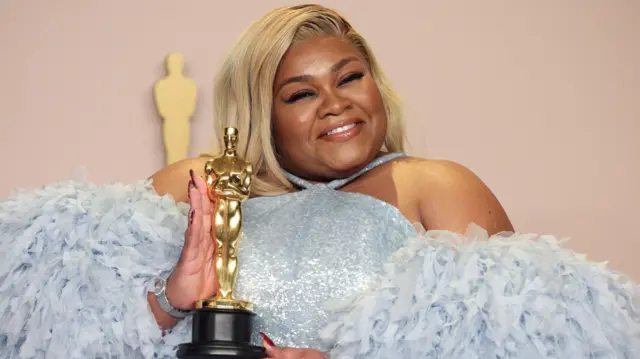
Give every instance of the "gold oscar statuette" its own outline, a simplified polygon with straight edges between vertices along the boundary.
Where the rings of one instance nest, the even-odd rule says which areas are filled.
[[[205,177],[208,195],[214,206],[211,228],[217,251],[214,260],[218,289],[213,297],[197,301],[193,318],[191,343],[184,343],[179,346],[177,356],[182,359],[223,358],[236,358],[257,359],[266,357],[264,347],[252,345],[253,304],[247,301],[234,298],[233,292],[239,268],[238,249],[243,233],[242,203],[249,198],[252,178],[254,170],[252,165],[237,154],[238,132],[236,128],[229,127],[224,130],[224,151],[221,155],[206,162],[205,167]]]
[[[219,308],[252,310],[252,304],[246,301],[235,299],[233,293],[238,271],[238,262],[237,251],[242,235],[242,212],[241,205],[249,196],[253,170],[252,164],[239,157],[236,148],[238,140],[236,128],[226,128],[224,135],[224,153],[219,157],[209,160],[205,165],[205,172],[208,194],[214,205],[214,211],[212,221],[212,231],[217,247],[217,254],[214,258],[215,262],[215,270],[218,283],[218,293],[212,298],[198,301],[198,308]]]

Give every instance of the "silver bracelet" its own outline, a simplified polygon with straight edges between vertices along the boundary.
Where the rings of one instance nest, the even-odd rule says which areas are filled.
[[[150,284],[150,292],[154,293],[157,299],[159,305],[166,313],[175,318],[180,319],[184,318],[190,315],[191,311],[186,310],[182,310],[174,307],[169,301],[166,295],[166,286],[167,282],[166,279],[159,277],[154,277]]]

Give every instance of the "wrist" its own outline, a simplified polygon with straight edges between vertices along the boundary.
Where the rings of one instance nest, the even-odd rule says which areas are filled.
[[[165,299],[171,307],[183,312],[188,312],[194,309],[193,305],[190,307],[184,305],[181,301],[176,299],[176,295],[180,296],[180,292],[179,288],[176,292],[175,280],[173,276],[173,271],[166,280],[164,296]]]
[[[147,300],[151,311],[158,325],[163,331],[172,329],[178,322],[179,320],[171,316],[161,308],[154,293],[148,291],[147,296]]]
[[[182,319],[189,315],[191,311],[183,309],[174,307],[168,297],[167,292],[168,285],[167,280],[157,277],[152,280],[150,293],[151,291],[154,295],[157,303],[160,309],[170,316],[178,320]]]

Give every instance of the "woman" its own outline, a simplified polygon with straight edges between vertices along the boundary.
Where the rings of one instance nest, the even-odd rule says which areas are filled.
[[[403,125],[399,102],[364,39],[338,13],[315,4],[275,9],[253,24],[239,39],[215,79],[215,116],[220,134],[227,125],[239,128],[239,152],[257,168],[251,199],[244,203],[244,237],[239,249],[240,267],[236,296],[253,302],[269,358],[297,358],[574,357],[630,355],[637,341],[639,317],[631,305],[632,289],[616,282],[614,274],[561,250],[552,239],[518,235],[493,236],[491,241],[456,244],[466,230],[475,238],[514,230],[506,214],[492,192],[469,170],[452,162],[419,159],[403,155]],[[152,176],[151,183],[101,188],[77,183],[59,185],[42,192],[25,192],[2,206],[3,252],[14,254],[0,273],[8,273],[0,283],[0,310],[9,326],[0,333],[0,347],[7,357],[128,357],[173,357],[176,345],[190,340],[190,317],[183,312],[193,308],[195,301],[215,294],[215,275],[210,264],[214,253],[210,231],[212,207],[202,177],[206,156],[176,163]]]
[[[374,207],[374,211],[361,216],[360,222],[365,223],[390,212],[388,204],[398,208],[400,213],[393,213],[405,231],[410,223],[418,223],[429,229],[443,229],[461,232],[471,223],[477,223],[493,233],[512,230],[511,224],[499,203],[481,181],[465,168],[453,163],[385,155],[403,151],[403,126],[398,101],[364,39],[337,13],[319,6],[297,6],[275,10],[253,25],[237,42],[218,76],[216,84],[216,111],[220,133],[223,126],[236,125],[244,136],[240,151],[261,170],[254,184],[256,196],[280,195],[305,189],[308,182],[329,183],[336,179],[348,179],[338,186],[306,196],[298,194],[295,199],[264,199],[247,203],[247,238],[241,246],[255,248],[252,235],[263,237],[280,222],[295,229],[286,237],[286,242],[314,240],[300,236],[300,229],[291,225],[288,207],[299,213],[316,213],[324,207],[332,210],[346,201],[352,201],[354,207]],[[153,183],[160,194],[169,193],[176,199],[187,201],[190,194],[195,216],[190,229],[199,239],[187,239],[187,243],[201,241],[211,253],[210,238],[200,236],[210,224],[210,206],[202,178],[205,158],[181,162],[154,175]],[[191,309],[200,295],[213,295],[212,286],[203,292],[199,289],[211,282],[212,272],[200,277],[193,275],[195,269],[186,266],[203,267],[206,260],[201,256],[202,261],[181,262],[168,282],[167,293],[169,300],[181,309]],[[264,248],[254,259],[249,253],[242,256],[243,270],[253,274],[250,262],[262,265],[282,249]],[[321,230],[327,237],[324,246],[331,247],[330,241],[352,241],[360,230],[356,226],[352,237],[339,225],[334,231]],[[160,326],[170,327],[175,321],[166,316],[150,298]],[[281,258],[287,265],[292,259],[325,260],[300,253],[289,253]],[[266,206],[275,213],[267,218],[253,218],[251,211],[263,211],[258,206]],[[276,339],[292,345],[299,344],[302,338],[282,338],[275,332]],[[392,238],[371,238],[352,246],[371,246],[371,241],[388,240]],[[185,184],[191,169],[196,172],[188,193]],[[388,249],[378,255],[383,259],[392,253]],[[339,214],[334,212],[327,219],[335,222]],[[397,249],[399,243],[387,243],[389,249]],[[357,256],[357,252],[349,250],[342,254]],[[285,201],[287,205],[263,205]],[[353,193],[368,196],[364,200]],[[319,229],[305,229],[305,234]],[[256,84],[251,88],[240,84]],[[288,179],[281,169],[289,173]]]

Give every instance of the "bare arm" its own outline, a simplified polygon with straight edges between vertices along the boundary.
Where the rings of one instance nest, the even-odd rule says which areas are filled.
[[[470,223],[475,223],[488,231],[490,235],[503,231],[514,231],[513,227],[504,209],[498,200],[488,187],[470,170],[456,163],[447,161],[425,161],[419,165],[420,176],[424,179],[419,206],[421,221],[425,228],[449,230],[458,233],[464,233]]]
[[[178,322],[178,319],[171,316],[163,310],[160,306],[154,293],[147,293],[147,300],[150,306],[152,312],[157,322],[161,329],[166,330],[173,328]]]
[[[188,202],[188,185],[191,178],[189,171],[192,169],[196,175],[204,175],[204,164],[208,158],[199,158],[187,159],[180,161],[160,170],[151,176],[152,184],[156,192],[161,196],[169,194],[176,202]],[[177,324],[178,320],[165,312],[159,305],[156,296],[152,293],[147,293],[147,299],[152,312],[159,326],[165,330],[172,328]]]

